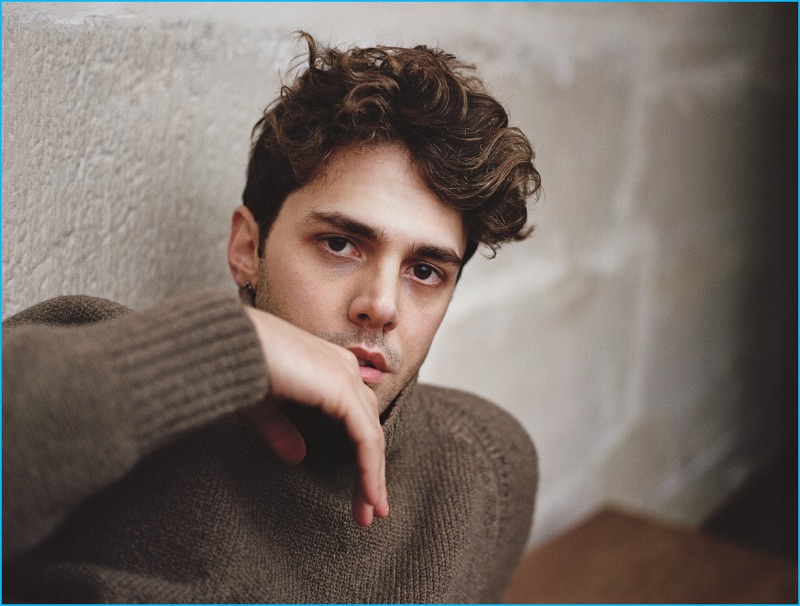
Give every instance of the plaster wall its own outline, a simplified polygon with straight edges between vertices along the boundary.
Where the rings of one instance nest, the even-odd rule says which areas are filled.
[[[543,540],[608,500],[682,523],[696,524],[796,430],[786,392],[792,336],[783,325],[794,317],[793,257],[795,140],[794,56],[796,7],[758,4],[315,4],[169,4],[3,3],[3,15],[3,317],[57,294],[87,293],[141,308],[200,285],[230,285],[225,253],[229,217],[243,189],[250,130],[300,50],[290,34],[300,28],[334,44],[436,44],[472,62],[534,145],[545,191],[529,215],[538,228],[531,240],[502,249],[496,258],[470,261],[422,374],[424,380],[470,389],[498,402],[521,420],[539,448],[541,480],[533,543]]]

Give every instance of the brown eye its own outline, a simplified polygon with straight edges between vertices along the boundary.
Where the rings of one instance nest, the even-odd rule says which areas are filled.
[[[347,246],[348,242],[345,238],[341,237],[330,237],[327,239],[327,243],[330,249],[335,252],[341,252]]]
[[[420,264],[415,266],[413,272],[415,277],[421,280],[428,280],[434,272],[433,268],[431,266],[424,264]]]

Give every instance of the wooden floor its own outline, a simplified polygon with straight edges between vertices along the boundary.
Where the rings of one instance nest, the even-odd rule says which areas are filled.
[[[727,541],[705,535],[696,530],[682,528],[614,509],[607,509],[599,512],[575,528],[530,552],[517,570],[506,601],[518,603],[797,603],[797,563],[775,555],[748,549]]]
[[[603,509],[580,524],[529,552],[516,571],[506,598],[509,603],[798,603],[797,530],[797,449],[787,449],[785,457],[758,475],[698,529],[685,528],[615,508]]]

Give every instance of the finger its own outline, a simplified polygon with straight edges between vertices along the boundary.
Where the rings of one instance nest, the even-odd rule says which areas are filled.
[[[388,504],[386,494],[385,471],[385,444],[383,431],[380,425],[378,415],[367,411],[372,409],[371,405],[366,408],[362,407],[353,407],[344,420],[346,426],[356,448],[357,459],[362,496],[367,503],[379,509],[379,513],[388,513]]]
[[[379,488],[380,492],[377,497],[367,498],[368,491],[364,482],[368,476],[362,471],[360,475],[362,497],[373,506],[373,513],[376,517],[383,518],[387,517],[389,509],[387,492],[385,474],[385,448],[384,446],[383,455],[380,459],[380,467],[378,473],[380,484]]]
[[[299,431],[291,421],[279,410],[270,406],[257,406],[244,412],[245,416],[254,423],[266,442],[279,458],[290,465],[297,465],[305,458],[306,452],[305,442]]]
[[[374,507],[366,501],[360,488],[357,486],[354,492],[352,510],[353,516],[357,524],[363,527],[367,527],[370,526],[374,518]]]
[[[383,479],[383,497],[379,503],[375,507],[374,512],[377,517],[384,518],[388,516],[389,511],[387,482],[386,477],[385,454],[382,460],[382,466],[380,474]]]
[[[332,416],[341,420],[355,448],[359,475],[359,483],[363,497],[367,503],[385,510],[384,504],[386,500],[385,477],[385,444],[383,431],[380,424],[374,393],[362,383],[358,389],[349,396],[354,404],[335,407],[326,407],[322,409]],[[349,397],[345,396],[341,399],[346,401]]]

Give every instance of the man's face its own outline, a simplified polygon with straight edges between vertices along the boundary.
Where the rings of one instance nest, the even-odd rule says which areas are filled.
[[[467,240],[460,212],[445,205],[425,187],[412,166],[407,153],[403,147],[387,145],[337,151],[324,175],[288,196],[269,232],[260,266],[256,306],[283,318],[312,333],[353,351],[360,360],[362,380],[375,391],[382,412],[421,366],[451,299]]]

